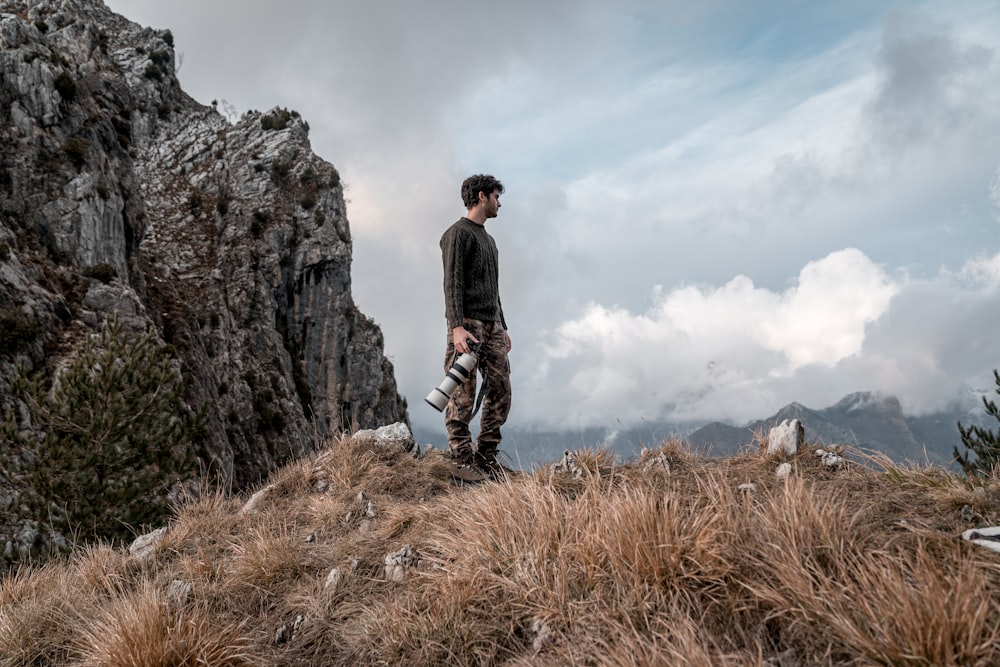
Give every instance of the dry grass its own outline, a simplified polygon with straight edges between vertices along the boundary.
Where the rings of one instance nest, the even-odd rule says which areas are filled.
[[[775,478],[776,461],[751,450],[726,460],[709,458],[668,441],[626,466],[602,449],[574,453],[575,474],[542,469],[513,481],[467,489],[450,488],[443,459],[435,453],[420,460],[343,438],[315,459],[297,462],[276,473],[251,511],[241,511],[247,499],[208,494],[179,508],[161,544],[143,561],[102,545],[82,550],[70,558],[10,574],[0,584],[0,665],[353,665],[357,664],[608,665],[988,665],[1000,663],[1000,556],[956,538],[964,528],[1000,524],[1000,482],[977,484],[937,468],[898,467],[882,457],[852,453],[867,463],[829,471],[811,450],[794,457],[789,479]],[[386,556],[411,546],[402,581],[386,579]],[[191,589],[179,598],[170,592],[184,583]]]

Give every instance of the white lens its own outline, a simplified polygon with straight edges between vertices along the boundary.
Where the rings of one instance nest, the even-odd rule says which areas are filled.
[[[456,387],[465,382],[474,371],[477,361],[477,356],[472,352],[461,355],[447,373],[443,381],[425,397],[425,402],[439,411],[443,411],[446,407],[452,393]]]

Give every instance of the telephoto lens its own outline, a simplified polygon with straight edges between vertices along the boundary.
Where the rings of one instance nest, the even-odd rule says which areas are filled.
[[[443,381],[425,397],[425,402],[440,412],[444,410],[448,403],[453,391],[473,374],[479,357],[474,350],[461,355],[455,362],[447,373]]]

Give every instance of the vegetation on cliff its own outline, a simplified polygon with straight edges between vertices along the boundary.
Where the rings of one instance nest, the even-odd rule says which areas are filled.
[[[99,334],[88,335],[48,386],[44,373],[30,378],[24,369],[13,380],[14,391],[30,413],[22,425],[11,412],[0,424],[0,475],[17,493],[28,514],[39,518],[48,530],[63,535],[73,535],[80,541],[128,539],[139,527],[161,521],[167,513],[167,498],[171,488],[192,473],[195,445],[201,436],[201,416],[187,413],[183,400],[183,380],[169,348],[158,341],[153,331],[129,336],[118,319],[107,321]]]

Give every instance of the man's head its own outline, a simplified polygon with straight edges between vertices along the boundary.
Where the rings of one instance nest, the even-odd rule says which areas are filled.
[[[488,201],[495,191],[498,195],[504,193],[504,187],[501,182],[491,175],[478,174],[467,178],[462,182],[461,193],[462,199],[467,209],[471,209],[480,203],[480,194]]]

